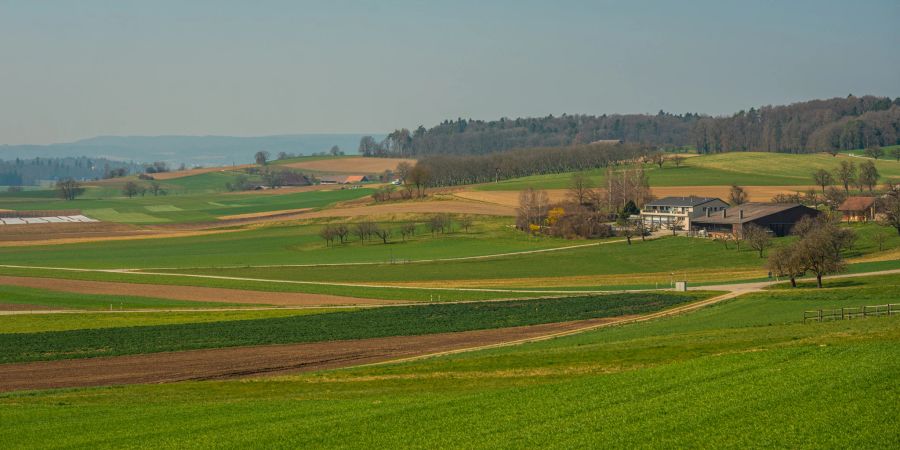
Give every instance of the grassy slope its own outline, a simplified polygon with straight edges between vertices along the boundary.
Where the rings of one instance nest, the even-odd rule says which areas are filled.
[[[6,304],[31,305],[67,309],[110,309],[111,304],[113,309],[168,308],[213,308],[223,306],[234,306],[228,303],[198,302],[144,297],[113,295],[81,294],[42,289],[4,285],[0,284],[0,303]]]
[[[795,155],[791,154],[748,152],[735,152],[686,158],[681,166],[677,168],[668,164],[661,169],[654,165],[645,165],[651,186],[708,186],[736,184],[741,185],[769,185],[773,186],[812,185],[811,173],[820,168],[832,171],[846,157],[836,158],[826,154]],[[569,184],[571,173],[556,174],[525,177],[479,186],[479,190],[520,190],[530,187],[545,189],[566,189]],[[884,181],[891,179],[895,181],[900,180],[900,163],[892,160],[881,159],[875,163]],[[586,172],[598,185],[602,185],[606,170],[594,170]],[[857,158],[848,158],[857,165],[865,160]]]
[[[797,322],[803,309],[839,298],[842,305],[878,303],[883,297],[885,276],[856,285],[818,291],[794,290],[755,294],[683,316],[591,332],[550,341],[417,362],[252,381],[208,382],[2,395],[0,404],[6,419],[0,425],[11,445],[59,445],[61,435],[70,446],[144,446],[271,445],[299,447],[590,447],[776,447],[809,448],[833,447],[888,448],[899,438],[893,427],[900,403],[900,327],[895,317],[808,325]]]
[[[459,231],[434,237],[420,224],[418,234],[404,243],[398,230],[400,224],[381,224],[395,230],[390,245],[385,245],[378,239],[361,246],[354,236],[351,243],[327,248],[319,235],[321,225],[299,226],[272,226],[237,232],[191,237],[142,240],[129,240],[47,246],[0,248],[0,263],[59,267],[104,268],[195,267],[247,265],[376,262],[403,260],[462,257],[567,246],[583,243],[551,238],[534,238],[506,227],[507,220],[478,218],[469,233]]]
[[[329,314],[221,322],[167,325],[12,334],[0,334],[0,363],[106,356],[210,348],[326,341],[440,333],[527,325],[652,312],[709,295],[701,291],[689,294],[657,293],[624,294],[558,299],[431,305],[365,309]]]
[[[355,199],[371,194],[371,190],[367,189],[341,190],[313,191],[277,195],[243,194],[211,194],[152,196],[129,198],[118,197],[104,198],[80,198],[73,201],[64,201],[52,197],[20,196],[0,196],[0,209],[42,210],[47,209],[80,209],[87,215],[104,221],[138,223],[184,222],[215,221],[220,216],[302,208],[319,208],[337,202]]]
[[[164,325],[192,323],[220,322],[317,314],[342,311],[342,309],[278,309],[274,310],[221,311],[187,312],[98,313],[33,314],[25,315],[16,315],[5,317],[0,322],[0,334],[9,333],[29,333],[72,330]]]
[[[473,280],[472,285],[478,285],[477,280],[512,278],[585,276],[611,274],[657,274],[661,283],[669,282],[671,271],[690,281],[705,279],[707,273],[720,273],[727,277],[732,270],[754,271],[743,276],[757,277],[765,274],[764,259],[745,247],[738,253],[732,244],[730,250],[726,250],[722,244],[709,240],[679,237],[664,237],[660,239],[643,242],[635,240],[632,246],[620,243],[552,252],[470,261],[455,261],[424,263],[409,265],[382,265],[365,270],[342,267],[207,269],[182,270],[178,272],[271,279],[347,282],[386,282],[452,280]],[[883,230],[890,236],[884,247],[890,249],[900,246],[900,237],[886,228],[870,224],[854,226],[860,237],[853,250],[846,253],[847,258],[871,253],[877,250],[872,240],[875,230]],[[782,245],[791,238],[776,239],[776,245]],[[608,284],[627,284],[608,279]],[[644,282],[655,281],[645,277]],[[540,282],[532,285],[539,288]]]

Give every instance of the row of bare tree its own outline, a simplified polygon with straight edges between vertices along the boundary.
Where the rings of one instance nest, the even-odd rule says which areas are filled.
[[[381,240],[383,244],[388,244],[392,236],[399,235],[404,241],[416,235],[419,225],[414,222],[403,223],[393,228],[387,224],[381,224],[368,220],[350,224],[328,224],[322,227],[319,232],[319,237],[324,240],[327,246],[335,245],[335,241],[340,244],[348,243],[353,236],[357,237],[359,242],[363,244],[376,238]],[[454,220],[449,214],[442,213],[430,216],[424,223],[425,227],[433,235],[452,232]],[[471,216],[460,216],[455,219],[456,224],[468,233],[474,222]]]
[[[812,179],[817,186],[820,186],[824,194],[827,188],[836,184],[843,186],[845,194],[849,194],[850,187],[854,185],[860,192],[866,187],[871,193],[879,181],[880,175],[873,161],[864,161],[857,167],[852,161],[846,160],[842,160],[834,171],[829,171],[825,169],[819,169],[813,172]]]

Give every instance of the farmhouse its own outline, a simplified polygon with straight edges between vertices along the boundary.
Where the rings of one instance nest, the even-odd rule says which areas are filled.
[[[335,177],[323,177],[319,179],[320,184],[354,184],[359,183],[366,182],[370,181],[368,177],[364,175],[349,175],[351,176]]]
[[[669,229],[673,228],[691,230],[691,222],[693,218],[702,216],[728,208],[728,204],[717,198],[689,196],[687,197],[667,197],[647,203],[641,211],[640,216],[646,227],[652,229]]]
[[[875,197],[870,197],[850,196],[837,208],[848,222],[864,222],[875,219]]]
[[[728,208],[714,214],[710,212],[703,216],[692,219],[692,226],[691,231],[710,236],[740,235],[745,227],[751,224],[767,229],[776,236],[784,236],[790,233],[797,222],[805,216],[817,216],[820,212],[812,208],[798,204],[762,203],[749,203]]]

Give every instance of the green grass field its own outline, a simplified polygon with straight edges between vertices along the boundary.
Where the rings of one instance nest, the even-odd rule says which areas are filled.
[[[895,278],[871,277],[821,290],[779,290],[746,296],[681,316],[599,330],[548,341],[414,362],[245,381],[194,382],[0,395],[1,428],[10,446],[52,446],[64,435],[66,445],[101,447],[142,446],[167,447],[205,446],[226,442],[230,445],[313,447],[560,447],[771,447],[816,448],[828,447],[891,448],[899,437],[892,424],[900,411],[900,318],[881,318],[806,325],[800,322],[803,309],[838,302],[844,306],[881,302]]]
[[[645,165],[651,186],[711,186],[735,184],[753,186],[776,186],[813,185],[811,174],[818,169],[834,170],[841,160],[849,159],[858,165],[864,160],[859,158],[833,157],[826,154],[807,154],[801,155],[777,153],[745,152],[733,152],[685,158],[681,167],[675,167],[668,163],[661,169],[651,164]],[[563,173],[519,178],[477,186],[478,190],[520,190],[530,187],[541,189],[566,189],[569,185],[572,173]],[[881,159],[876,162],[882,182],[889,180],[900,181],[900,163],[893,160]],[[605,177],[605,169],[584,172],[598,185],[602,185]]]
[[[585,242],[550,238],[531,237],[508,227],[508,219],[483,218],[479,216],[467,233],[454,225],[454,232],[432,236],[420,220],[417,235],[404,241],[399,232],[400,223],[382,223],[382,227],[395,229],[388,245],[377,239],[361,244],[354,235],[349,243],[327,247],[318,234],[323,225],[317,224],[302,226],[270,226],[242,231],[200,236],[143,240],[127,240],[31,247],[0,248],[0,263],[60,267],[97,268],[200,267],[219,266],[289,264],[320,264],[400,261],[474,256],[577,245]]]
[[[199,302],[143,297],[113,295],[81,294],[26,287],[10,286],[0,284],[0,304],[31,305],[43,307],[66,309],[131,309],[154,308],[211,308],[225,306],[237,306],[229,303]]]
[[[323,309],[309,309],[235,310],[222,310],[171,312],[120,312],[73,313],[15,315],[4,317],[0,323],[0,334],[17,333],[34,333],[54,331],[165,325],[192,323],[222,322],[318,314],[348,310],[335,308]]]
[[[104,221],[142,224],[215,221],[220,216],[302,208],[320,208],[336,202],[351,200],[369,195],[372,191],[368,189],[358,189],[346,190],[337,189],[329,191],[313,191],[277,195],[273,194],[206,194],[150,196],[129,198],[118,196],[106,198],[79,198],[73,201],[64,201],[44,192],[40,195],[5,195],[0,195],[0,209],[36,210],[57,209],[81,209],[84,214]]]
[[[211,322],[31,333],[0,334],[0,363],[79,358],[241,346],[281,344],[429,334],[527,325],[647,313],[708,296],[704,291],[688,294],[660,293],[614,294],[597,296],[473,303],[438,304],[365,309],[334,313],[219,322]]]
[[[711,240],[680,237],[664,237],[659,239],[643,242],[638,239],[630,246],[623,242],[590,247],[479,260],[430,262],[406,265],[381,265],[369,268],[330,266],[294,268],[290,267],[198,269],[176,270],[182,273],[288,280],[340,282],[388,282],[458,280],[477,280],[560,277],[623,274],[663,274],[676,273],[681,278],[700,281],[705,273],[712,271],[755,270],[763,271],[765,259],[760,259],[756,253],[745,246],[738,252],[733,245],[727,251],[722,244]],[[887,228],[869,224],[854,226],[860,237],[852,250],[846,252],[847,257],[860,256],[878,251],[871,238],[876,229],[891,232]],[[884,244],[886,249],[897,248],[900,244],[900,238],[893,232]],[[774,244],[781,245],[793,238],[779,238]],[[540,281],[532,286],[539,288]],[[612,279],[611,284],[621,284]]]

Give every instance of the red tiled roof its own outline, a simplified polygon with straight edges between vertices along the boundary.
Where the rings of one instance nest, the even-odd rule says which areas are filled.
[[[864,211],[870,208],[874,205],[875,199],[874,197],[864,197],[857,196],[853,197],[848,197],[836,210],[843,211]]]

